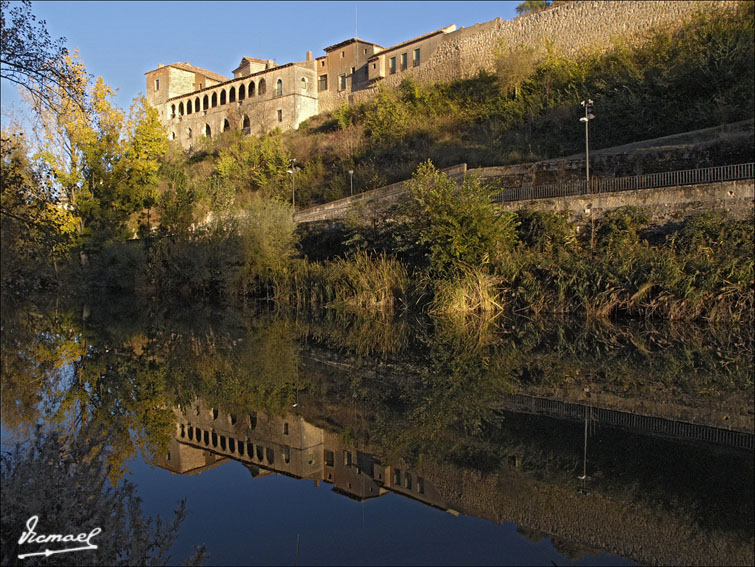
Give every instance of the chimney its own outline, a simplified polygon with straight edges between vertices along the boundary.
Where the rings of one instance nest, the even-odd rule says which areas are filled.
[[[266,69],[271,69],[275,67],[276,65],[274,61],[275,60],[267,60],[266,63]]]
[[[157,69],[158,67],[158,69],[163,67],[165,66],[161,63],[158,63]]]
[[[312,51],[307,51],[306,54],[306,59],[305,59],[307,62],[312,61]]]

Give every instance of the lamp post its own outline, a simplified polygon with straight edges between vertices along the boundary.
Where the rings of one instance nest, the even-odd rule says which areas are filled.
[[[585,116],[580,118],[580,121],[585,123],[585,132],[586,154],[586,173],[587,193],[591,192],[590,183],[589,160],[589,120],[596,118],[592,112],[593,101],[590,99],[582,100],[581,104],[585,110]]]
[[[353,169],[349,169],[348,172],[350,176],[350,193],[353,197],[353,175],[354,171]]]
[[[580,118],[580,121],[585,123],[586,164],[586,192],[591,194],[589,163],[589,120],[596,118],[592,112],[593,101],[590,99],[580,101],[585,110],[585,116]],[[590,205],[591,233],[591,253],[594,253],[595,246],[594,235],[595,231],[594,220],[594,215],[593,204]]]
[[[296,169],[295,165],[296,161],[295,157],[290,159],[291,168],[286,172],[292,175],[292,214],[294,213],[295,207],[295,173]]]

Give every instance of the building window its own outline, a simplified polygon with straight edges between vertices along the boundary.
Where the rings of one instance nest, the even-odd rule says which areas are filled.
[[[250,128],[250,120],[248,116],[246,115],[244,115],[242,125],[243,123],[243,129],[247,130],[248,129]]]
[[[345,51],[342,51],[341,54],[341,58],[344,58],[345,56]]]
[[[229,102],[235,102],[236,98],[236,92],[235,87],[231,87],[229,91]]]
[[[258,95],[264,95],[266,92],[266,84],[265,79],[260,79],[258,86]]]
[[[325,75],[320,75],[318,85],[318,90],[320,91],[324,91],[328,90],[328,87],[327,74],[323,74]]]
[[[171,107],[171,118],[175,118],[176,116],[176,109],[175,104],[172,104]]]
[[[279,97],[282,96],[282,80],[278,79],[276,83],[275,90],[275,96]]]
[[[227,119],[224,119],[224,120],[221,131],[224,132],[230,129],[230,127],[229,123]]]
[[[396,72],[396,57],[391,57],[389,63],[389,70],[390,74],[395,74]]]
[[[403,53],[402,55],[401,53],[401,70],[403,70],[407,69],[407,53]]]
[[[334,452],[329,450],[325,450],[324,455],[325,461],[325,465],[331,467],[335,466],[334,465]]]
[[[284,423],[284,432],[283,430],[284,435],[288,435],[289,433],[289,424],[285,422]]]
[[[325,60],[323,60],[325,59],[321,60],[321,66],[324,67],[325,65]]]
[[[304,91],[306,91],[307,87],[307,80],[306,78],[302,78],[301,81],[301,89]]]
[[[183,116],[184,112],[184,109],[183,102],[180,102],[178,106],[178,112],[179,116]]]
[[[207,124],[206,123],[204,132],[205,136],[210,137],[211,137],[211,129],[209,125]]]
[[[175,140],[176,139],[176,135],[175,132],[172,132],[170,138],[171,140]]]
[[[223,89],[220,93],[220,105],[225,105],[226,103],[226,91],[224,90]]]
[[[211,98],[211,107],[213,107],[213,108],[217,106],[217,93],[215,92],[213,92]]]
[[[250,98],[254,96],[255,92],[255,84],[253,81],[249,83],[248,88],[248,97]]]
[[[343,74],[339,76],[339,91],[341,91],[346,90],[347,86],[347,75]]]
[[[204,95],[203,100],[203,110],[208,110],[209,104],[209,99],[207,95]]]
[[[282,108],[277,111],[278,122],[282,122],[283,120]]]
[[[160,79],[155,79],[154,84],[154,89],[155,91],[159,91],[159,85],[160,87],[159,80]]]
[[[413,66],[418,66],[420,63],[420,48],[418,48],[414,50],[413,55]]]
[[[352,76],[354,74],[356,69],[355,67],[351,67],[351,72]]]
[[[199,97],[196,97],[194,104],[194,110],[195,112],[199,112],[200,110],[200,101]]]

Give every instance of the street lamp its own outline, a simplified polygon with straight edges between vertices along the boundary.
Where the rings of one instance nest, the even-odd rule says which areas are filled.
[[[295,207],[295,172],[297,169],[295,166],[296,161],[295,157],[290,159],[291,168],[286,172],[292,175],[292,214],[294,213]]]
[[[585,116],[580,118],[580,121],[585,123],[585,132],[586,154],[586,173],[587,193],[591,192],[590,183],[589,160],[589,121],[595,117],[592,112],[593,101],[590,99],[580,101],[585,110]]]
[[[348,172],[350,176],[350,193],[353,197],[353,175],[354,171],[353,169],[349,169]]]

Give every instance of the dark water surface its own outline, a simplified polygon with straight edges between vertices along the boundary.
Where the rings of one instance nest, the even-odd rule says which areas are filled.
[[[571,320],[409,320],[326,311],[304,315],[269,311],[258,306],[171,305],[124,298],[5,304],[2,316],[3,452],[54,427],[85,443],[92,431],[106,431],[105,454],[113,483],[133,482],[145,516],[169,518],[178,501],[185,499],[188,513],[170,550],[172,563],[181,563],[197,545],[206,545],[208,564],[605,565],[643,563],[688,564],[753,564],[753,382],[751,330],[653,326],[636,323],[600,325]],[[15,510],[3,518],[3,543],[18,537],[29,514],[49,515],[66,502],[31,503],[3,488],[3,508]],[[51,481],[32,477],[28,486]]]

